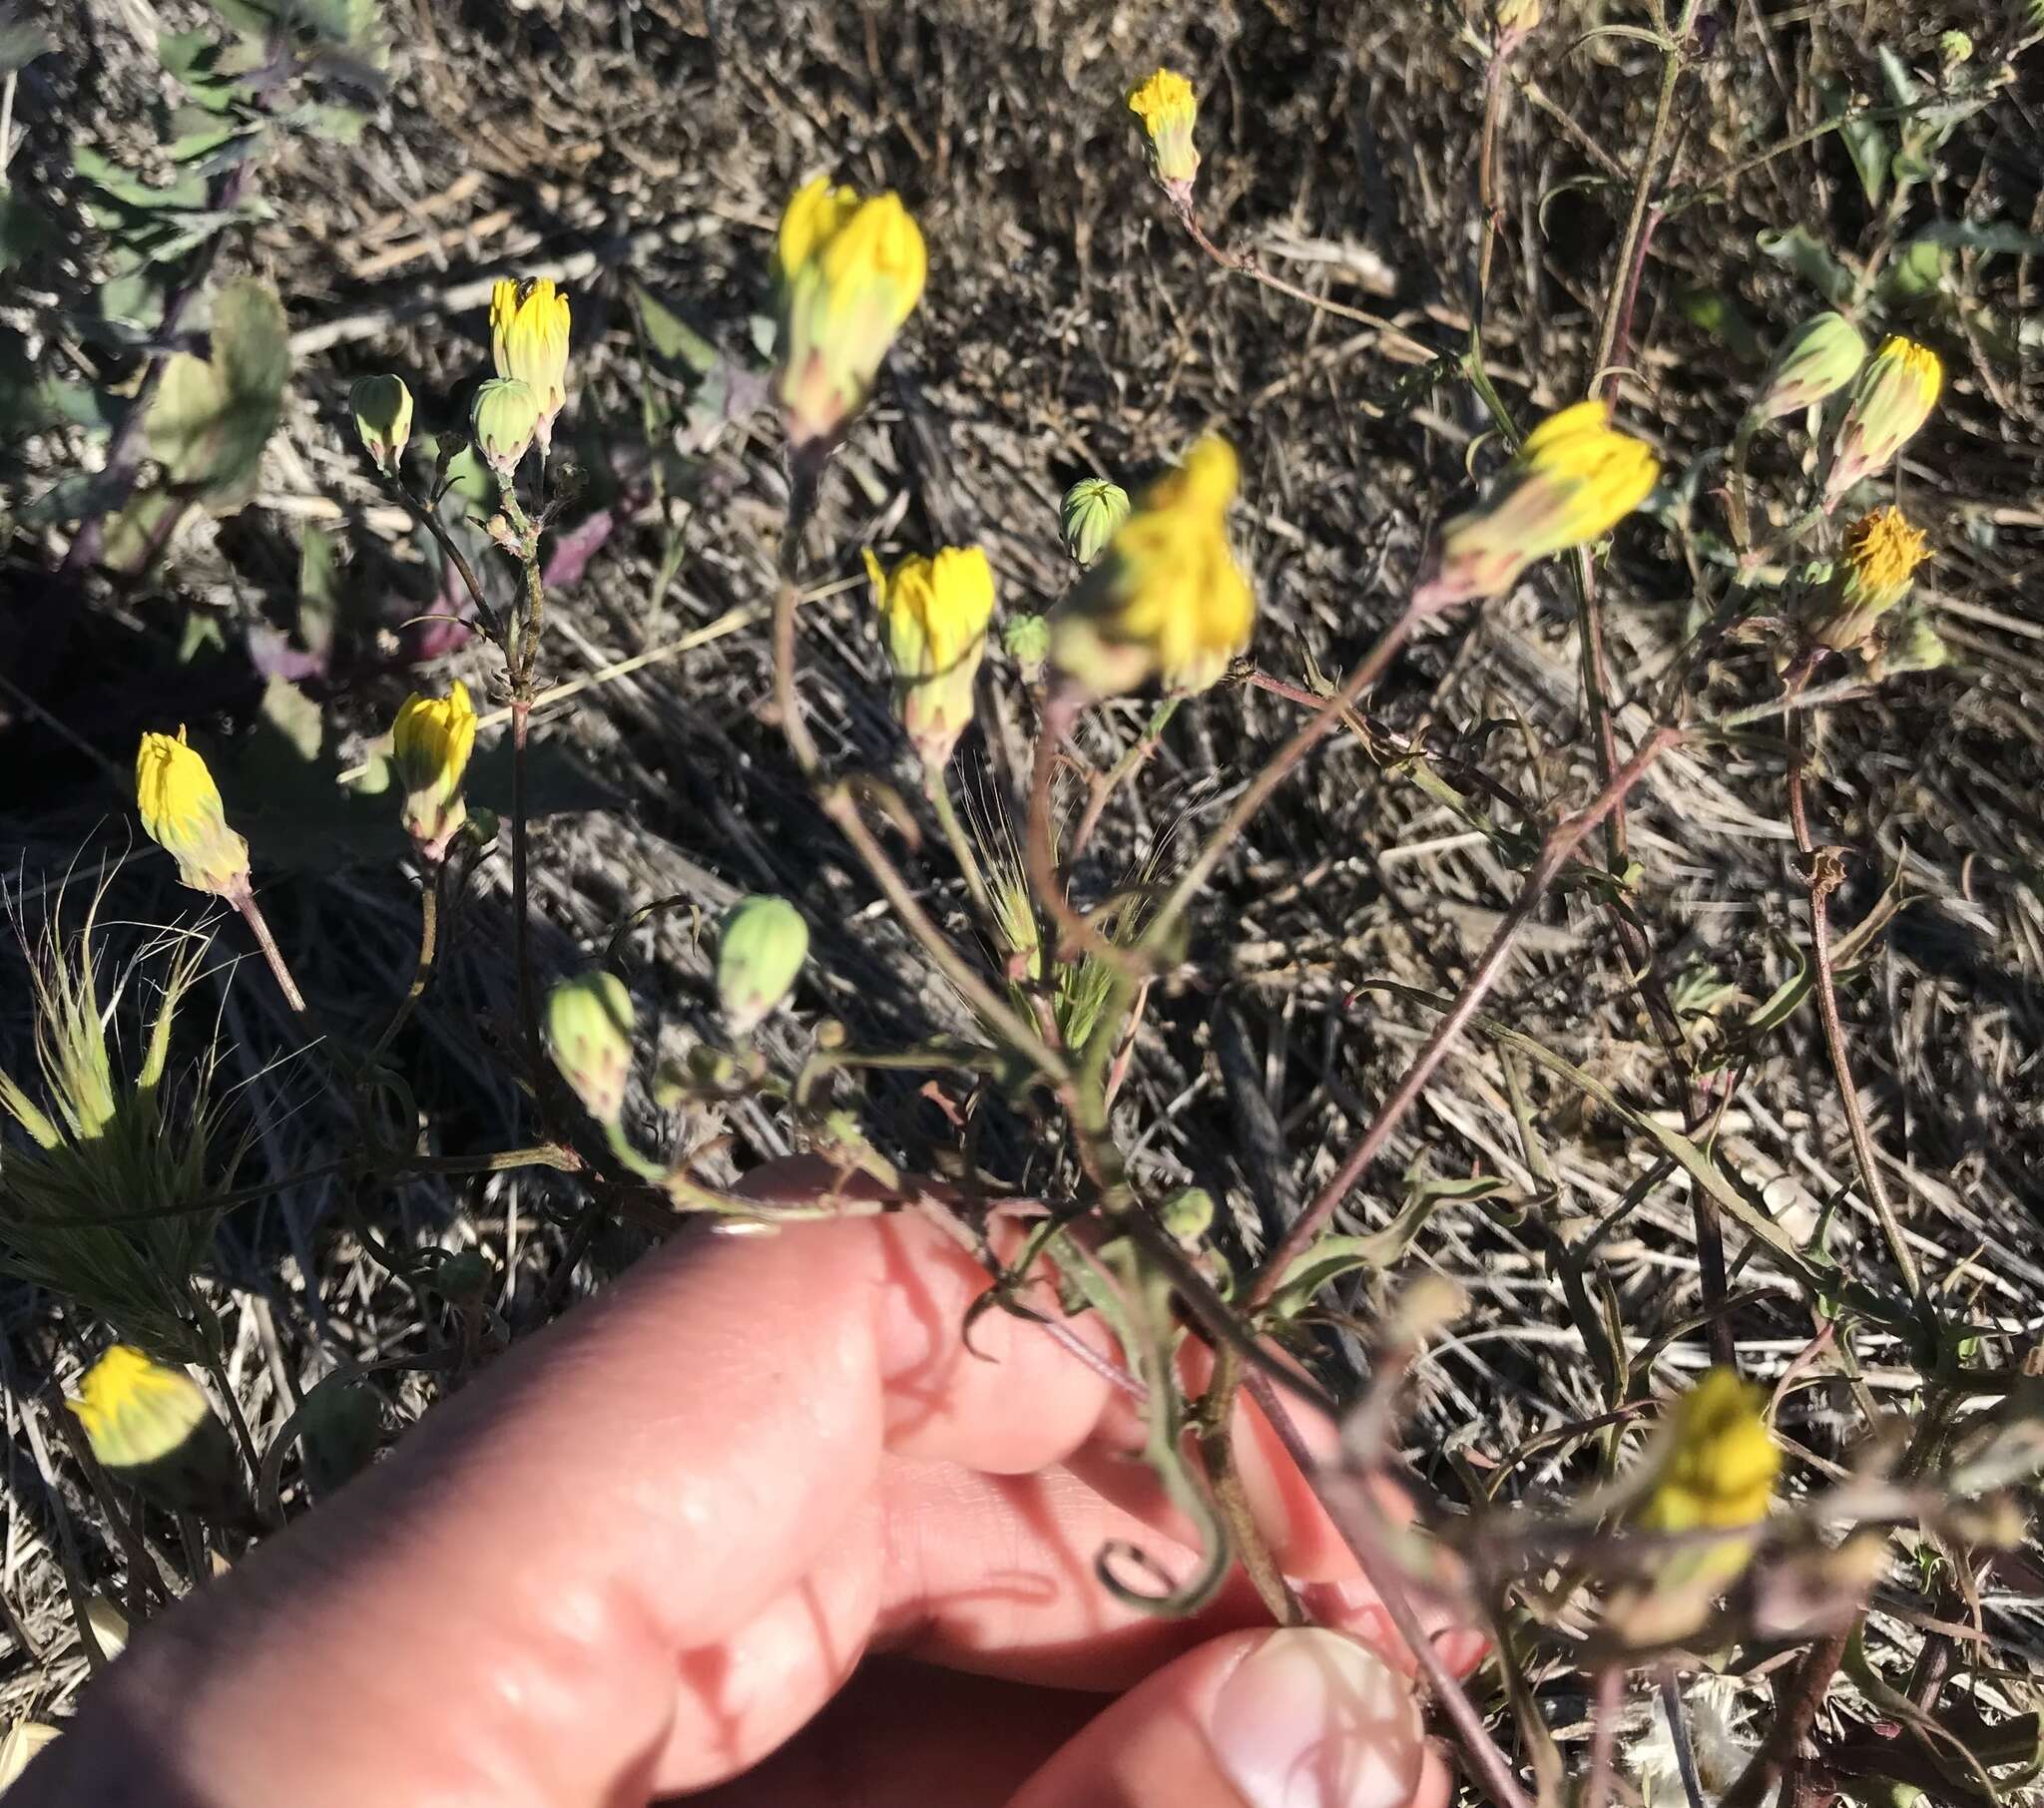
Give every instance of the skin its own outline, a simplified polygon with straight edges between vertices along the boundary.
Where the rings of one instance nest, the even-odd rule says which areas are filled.
[[[682,1236],[592,1302],[512,1350],[369,1473],[144,1632],[10,1794],[8,1807],[354,1808],[620,1808],[687,1791],[732,1808],[943,1803],[946,1808],[1244,1808],[1212,1729],[1246,1712],[1238,1677],[1275,1634],[1241,1579],[1197,1621],[1159,1619],[1118,1603],[1094,1580],[1102,1544],[1128,1539],[1176,1575],[1192,1565],[1131,1450],[1141,1437],[1125,1398],[1035,1326],[996,1311],[979,1319],[968,1354],[958,1326],[987,1276],[932,1225],[907,1215],[796,1227],[765,1237]],[[1244,1477],[1278,1559],[1320,1620],[1373,1642],[1388,1667],[1367,1721],[1328,1732],[1317,1752],[1376,1779],[1370,1788],[1283,1798],[1443,1808],[1448,1782],[1405,1686],[1410,1665],[1310,1493],[1264,1425],[1246,1418],[1237,1431]],[[754,1177],[763,1196],[813,1194],[815,1168],[784,1163]],[[1442,1651],[1459,1668],[1481,1655],[1474,1634],[1446,1631]]]

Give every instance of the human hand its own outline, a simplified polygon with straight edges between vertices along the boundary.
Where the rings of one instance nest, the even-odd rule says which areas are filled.
[[[693,1791],[726,1808],[1440,1808],[1446,1771],[1423,1737],[1403,1654],[1331,1526],[1264,1423],[1245,1410],[1236,1434],[1243,1479],[1278,1560],[1324,1628],[1275,1631],[1241,1576],[1196,1619],[1160,1619],[1117,1601],[1096,1581],[1095,1557],[1108,1540],[1132,1540],[1176,1575],[1194,1562],[1147,1471],[1130,1460],[1141,1432],[1125,1397],[1036,1326],[996,1311],[981,1318],[967,1354],[959,1325],[988,1277],[931,1224],[907,1215],[803,1225],[766,1238],[684,1238],[502,1360],[364,1478],[140,1636],[10,1798],[10,1808],[620,1808]],[[815,1167],[786,1162],[754,1177],[764,1197],[814,1194]],[[1440,1639],[1450,1667],[1473,1665],[1482,1640],[1455,1630]]]

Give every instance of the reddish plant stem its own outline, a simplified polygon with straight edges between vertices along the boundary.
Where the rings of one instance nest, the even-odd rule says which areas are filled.
[[[1381,1108],[1372,1124],[1275,1248],[1258,1275],[1248,1301],[1253,1309],[1267,1303],[1287,1269],[1322,1232],[1421,1093],[1504,970],[1506,956],[1543,893],[1583,839],[1601,823],[1660,756],[1684,737],[1681,730],[1666,726],[1657,729],[1610,779],[1586,808],[1556,826],[1548,835],[1513,904],[1449,1008]]]
[[[510,706],[512,731],[512,905],[518,1010],[526,1060],[537,1098],[543,1098],[543,1060],[529,942],[527,749],[531,698],[528,681],[516,678]]]
[[[1849,1629],[1831,1634],[1812,1646],[1778,1693],[1776,1718],[1764,1746],[1721,1800],[1721,1808],[1761,1808],[1776,1785],[1781,1784],[1784,1804],[1794,1802],[1800,1745],[1807,1739],[1829,1684],[1842,1659],[1849,1637]]]

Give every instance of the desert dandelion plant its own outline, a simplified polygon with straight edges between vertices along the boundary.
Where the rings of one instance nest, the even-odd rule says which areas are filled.
[[[520,282],[501,278],[493,286],[490,310],[492,356],[497,376],[523,382],[532,391],[537,415],[534,433],[544,457],[550,446],[554,422],[565,404],[570,342],[570,302],[550,277]]]
[[[1551,555],[1598,541],[1645,500],[1659,477],[1660,463],[1647,444],[1611,426],[1609,404],[1593,398],[1573,405],[1545,419],[1529,434],[1482,504],[1448,523],[1441,534],[1437,573],[1421,586],[1414,600],[1423,606],[1438,608],[1505,593],[1528,566]]]
[[[1655,1477],[1638,1519],[1643,1530],[1666,1533],[1732,1529],[1757,1525],[1767,1516],[1781,1465],[1781,1453],[1764,1418],[1765,1394],[1727,1367],[1713,1368],[1672,1406]]]
[[[160,1362],[134,1346],[116,1343],[82,1376],[78,1396],[66,1400],[99,1463],[159,1504],[176,1511],[230,1512],[241,1496],[240,1470],[230,1439],[203,1392],[183,1370]]]
[[[1809,633],[1814,644],[1837,652],[1862,647],[1879,622],[1901,603],[1911,588],[1915,571],[1929,556],[1927,541],[1895,506],[1887,506],[1863,516],[1848,530],[1827,582],[1817,588]]]
[[[1198,111],[1197,95],[1189,79],[1167,68],[1160,68],[1130,93],[1127,104],[1145,132],[1151,169],[1158,183],[1181,205],[1188,205],[1201,161],[1194,140]]]
[[[456,679],[447,697],[435,699],[413,691],[399,708],[392,728],[392,762],[404,793],[403,822],[423,858],[434,863],[443,858],[450,841],[467,817],[462,790],[478,722],[466,685]]]
[[[994,579],[983,549],[946,547],[929,557],[913,554],[886,573],[870,550],[864,559],[892,672],[898,717],[916,750],[929,765],[944,765],[974,714],[974,681],[981,662],[995,601]]]
[[[1941,392],[1944,368],[1934,350],[1899,335],[1886,338],[1860,374],[1833,445],[1832,465],[1823,490],[1823,506],[1828,513],[1858,482],[1886,467],[1926,422]]]
[[[785,410],[790,438],[798,447],[829,443],[865,401],[888,350],[920,299],[927,274],[927,251],[920,229],[892,191],[863,199],[854,190],[817,178],[800,188],[786,206],[777,233],[778,363],[774,394]]]
[[[236,901],[248,893],[250,866],[248,843],[227,824],[222,796],[203,757],[189,745],[183,725],[176,736],[146,731],[139,746],[136,773],[138,807],[146,833],[177,861],[181,882],[194,889]]]
[[[1239,485],[1239,461],[1228,441],[1212,436],[1194,446],[1180,466],[1153,485],[1074,594],[1053,613],[1051,659],[1064,683],[1083,695],[1106,696],[1134,689],[1156,677],[1173,693],[1196,692],[1210,687],[1248,647],[1256,620],[1256,596],[1229,543],[1226,517]]]

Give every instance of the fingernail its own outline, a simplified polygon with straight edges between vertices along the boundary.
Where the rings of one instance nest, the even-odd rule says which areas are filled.
[[[1403,1808],[1416,1784],[1423,1755],[1421,1724],[1406,1684],[1382,1661],[1356,1640],[1317,1627],[1276,1630],[1226,1679],[1211,1710],[1209,1736],[1222,1769],[1251,1808]]]

